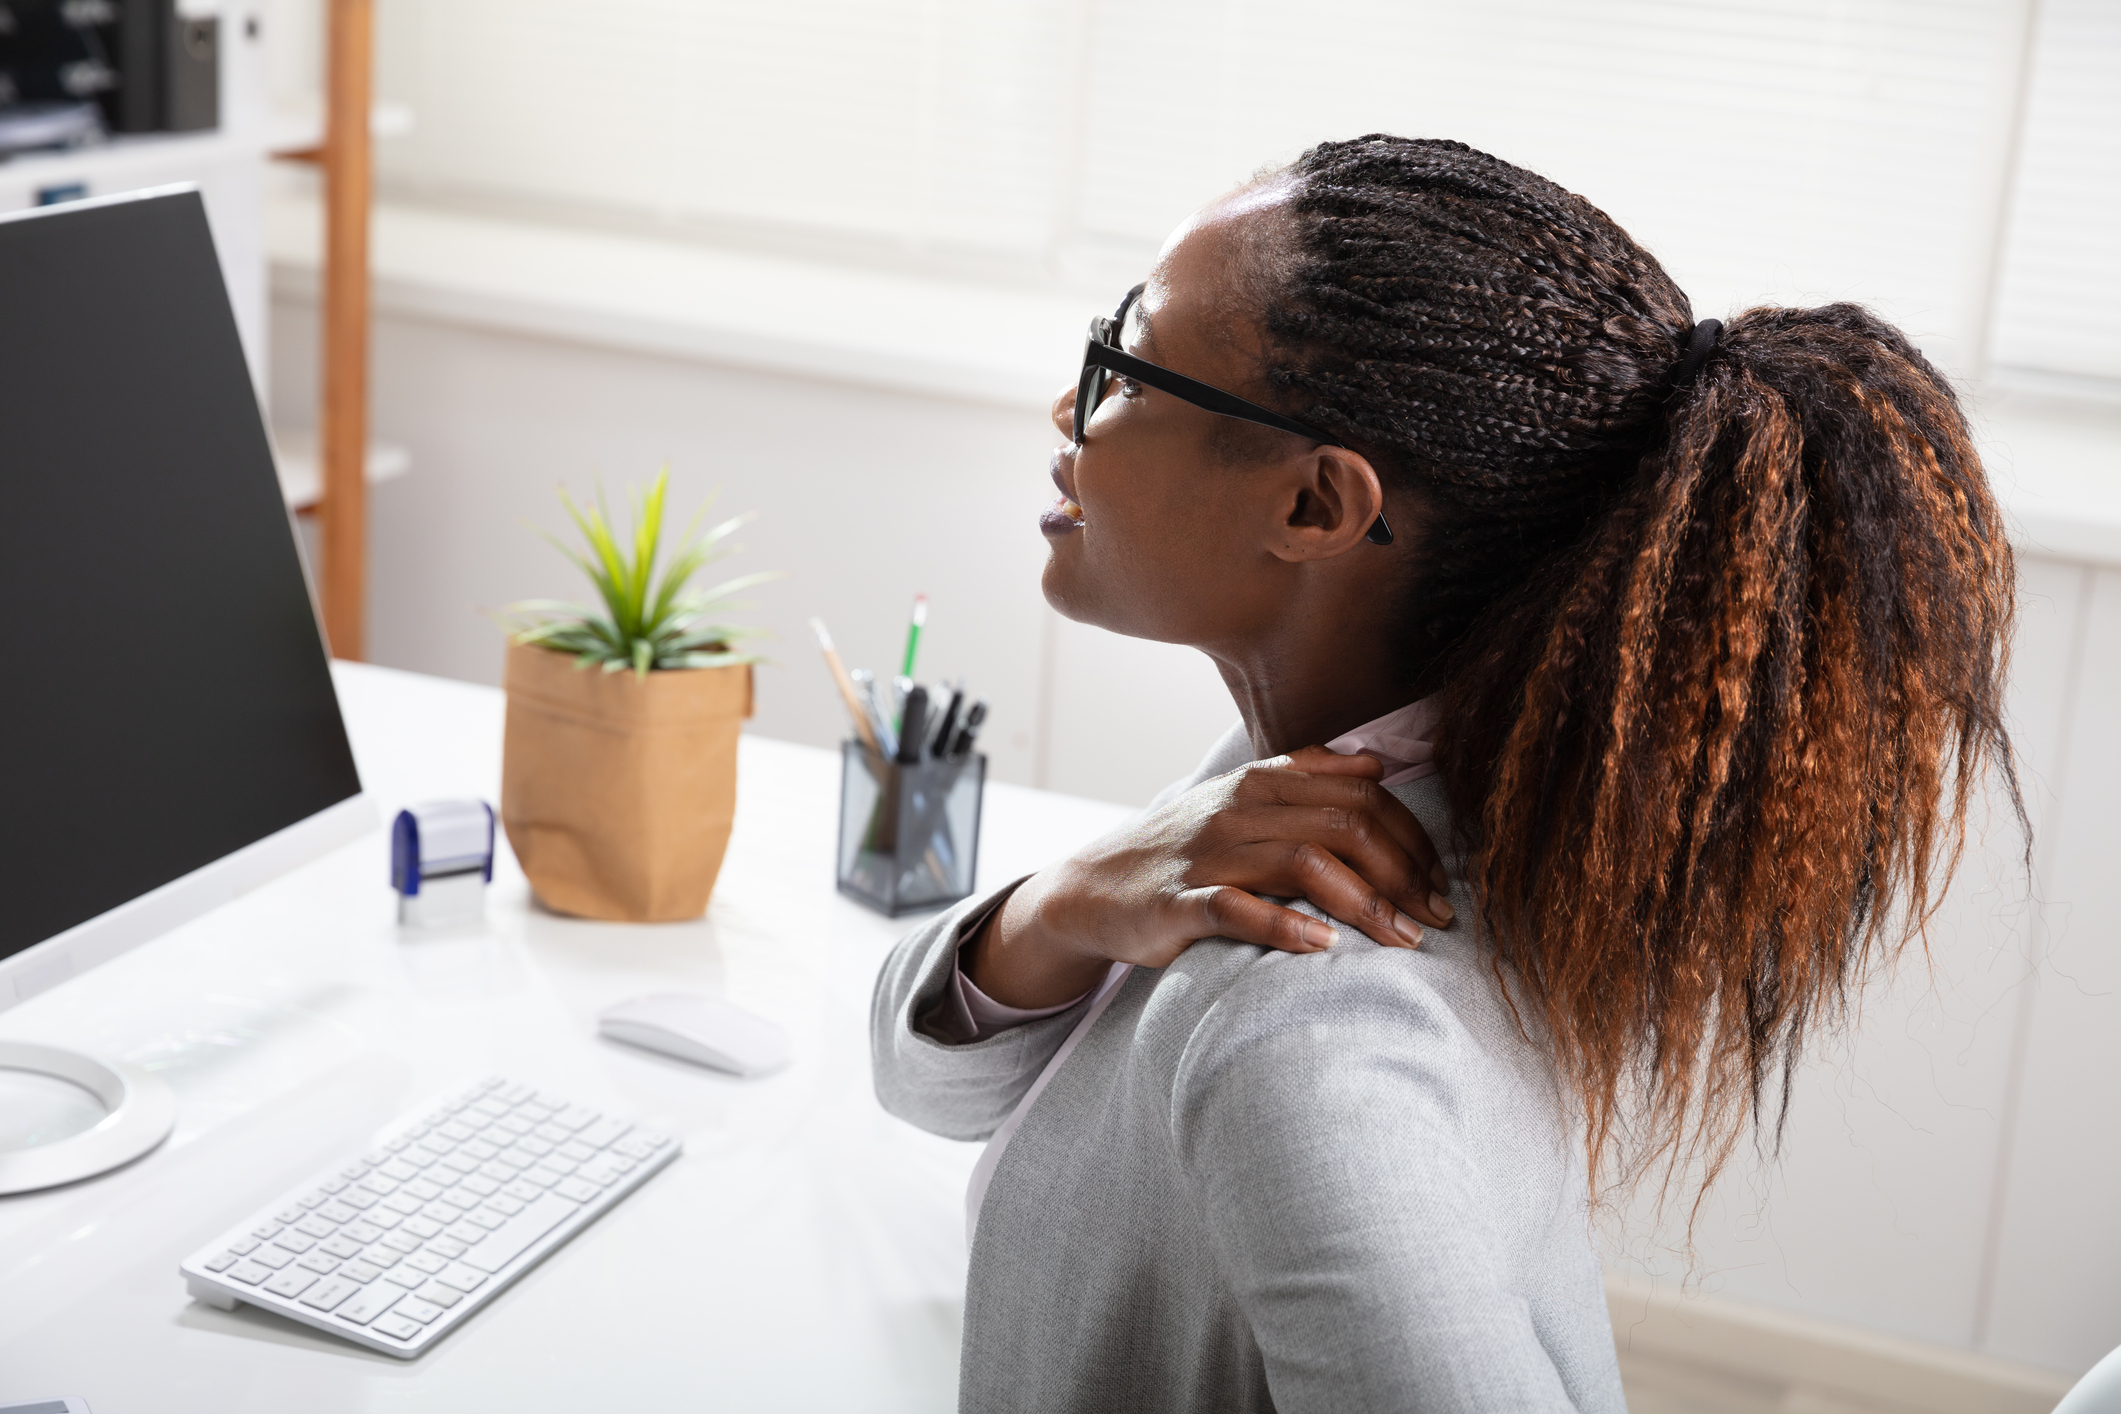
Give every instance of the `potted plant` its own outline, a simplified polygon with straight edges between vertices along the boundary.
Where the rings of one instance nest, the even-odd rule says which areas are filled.
[[[658,571],[668,470],[634,498],[631,545],[618,539],[600,493],[586,510],[559,493],[585,544],[582,552],[553,541],[595,585],[602,609],[543,599],[511,604],[502,617],[509,630],[501,817],[511,845],[539,898],[555,911],[596,919],[649,922],[694,918],[704,913],[734,822],[739,723],[752,713],[752,654],[736,651],[735,642],[756,633],[710,620],[740,590],[778,575],[753,573],[698,593],[686,589],[694,574],[732,551],[725,538],[751,517],[739,516],[698,535],[691,531]]]

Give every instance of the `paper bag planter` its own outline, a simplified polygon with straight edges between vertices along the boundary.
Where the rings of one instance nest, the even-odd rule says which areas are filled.
[[[654,923],[695,918],[703,915],[728,844],[735,813],[738,731],[752,709],[750,664],[644,673],[578,670],[570,654],[513,642],[508,648],[501,817],[510,842],[539,899],[555,911],[595,919]]]

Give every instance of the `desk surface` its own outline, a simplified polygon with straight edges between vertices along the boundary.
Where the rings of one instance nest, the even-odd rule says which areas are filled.
[[[831,884],[838,759],[826,751],[746,737],[735,836],[706,920],[634,927],[568,920],[537,911],[504,844],[483,928],[442,936],[398,931],[382,829],[184,928],[0,1016],[0,1035],[116,1054],[159,1071],[180,1096],[178,1128],[167,1144],[125,1170],[61,1190],[0,1200],[0,1403],[73,1393],[101,1414],[263,1411],[697,1409],[938,1410],[953,1408],[963,1281],[962,1192],[978,1149],[925,1135],[882,1113],[871,1091],[865,1016],[876,967],[903,928],[838,897]],[[430,1093],[483,1072],[504,1072],[683,1135],[685,1156],[420,1360],[402,1364],[244,1306],[227,1313],[189,1302],[175,1264],[189,1251]],[[502,697],[497,691],[368,667],[338,666],[340,696],[367,790],[385,818],[417,798],[498,794]],[[796,1062],[776,1076],[746,1082],[596,1039],[593,1014],[613,1001],[658,989],[722,994],[785,1025]],[[980,877],[997,882],[1033,868],[1123,818],[1118,807],[1002,785],[989,786]]]

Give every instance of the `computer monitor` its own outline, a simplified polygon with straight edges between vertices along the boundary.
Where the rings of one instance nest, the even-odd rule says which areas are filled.
[[[198,192],[187,185],[0,215],[0,608],[7,665],[0,707],[0,1010],[31,997],[358,835],[374,824],[345,734],[311,594]],[[71,1180],[133,1157],[166,1134],[173,1107],[165,1088],[133,1068],[46,1048],[0,1044],[0,1067],[48,1071],[92,1090],[113,1112],[86,1134],[0,1156],[0,1193]]]

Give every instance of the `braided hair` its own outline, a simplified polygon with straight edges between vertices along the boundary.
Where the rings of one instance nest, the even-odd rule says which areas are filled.
[[[1713,1180],[1750,1117],[1779,1137],[1806,1029],[1841,1006],[1866,969],[1921,931],[1958,861],[1971,794],[1992,765],[2025,822],[2001,705],[2015,589],[2012,552],[1952,388],[1899,331],[1854,304],[1739,313],[1699,361],[1685,358],[1696,327],[1688,301],[1656,261],[1601,211],[1549,181],[1459,143],[1374,135],[1316,146],[1285,171],[1294,250],[1266,307],[1267,383],[1276,402],[1370,456],[1419,540],[1403,638],[1410,681],[1444,694],[1437,757],[1470,853],[1478,917],[1581,1105],[1595,1172],[1635,1177],[1658,1158]]]

